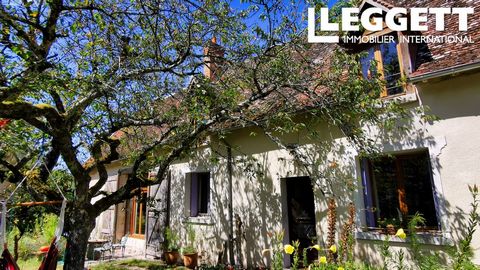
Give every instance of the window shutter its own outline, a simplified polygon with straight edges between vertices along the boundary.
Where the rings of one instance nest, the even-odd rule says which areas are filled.
[[[209,212],[210,206],[210,173],[207,174],[206,189],[206,212]]]
[[[198,216],[198,205],[199,197],[198,199],[199,192],[198,187],[199,189],[199,183],[198,174],[196,173],[192,173],[191,176],[190,195],[190,216],[193,217]]]
[[[184,203],[184,213],[185,217],[189,217],[190,215],[190,210],[191,192],[191,178],[192,174],[190,173],[186,173],[185,178],[185,184]]]
[[[201,173],[199,179],[199,207],[199,213],[203,213],[205,214],[209,212],[210,194],[210,173]]]
[[[374,227],[375,225],[375,218],[373,210],[374,208],[373,199],[373,195],[371,187],[371,179],[369,179],[369,163],[367,159],[362,159],[361,164],[362,183],[363,187],[364,195],[364,199],[366,218],[366,223],[368,227]]]

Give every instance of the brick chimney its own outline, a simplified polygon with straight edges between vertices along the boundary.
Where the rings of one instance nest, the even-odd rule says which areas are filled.
[[[208,78],[213,81],[218,77],[221,70],[221,66],[223,61],[224,54],[224,50],[221,46],[217,44],[217,40],[214,36],[204,49],[204,76]]]

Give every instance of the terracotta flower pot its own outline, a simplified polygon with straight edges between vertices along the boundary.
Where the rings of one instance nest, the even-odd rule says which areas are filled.
[[[180,256],[179,252],[177,251],[165,251],[164,254],[165,261],[167,264],[168,265],[173,265],[177,264],[178,260]]]
[[[190,269],[193,269],[197,267],[198,265],[198,253],[189,253],[183,255],[184,266]]]

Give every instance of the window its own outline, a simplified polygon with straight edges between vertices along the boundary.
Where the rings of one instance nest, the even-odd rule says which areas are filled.
[[[191,173],[187,173],[187,208],[189,208],[189,213],[186,213],[191,217],[195,217],[207,214],[209,213],[210,195],[210,172],[193,172]]]
[[[145,233],[146,211],[147,192],[147,188],[142,188],[139,196],[132,197],[131,203],[130,226],[130,234],[139,236],[143,236]]]
[[[438,230],[439,229],[432,186],[431,168],[428,150],[423,150],[411,153],[403,153],[380,157],[370,160],[365,159],[362,163],[362,173],[364,189],[364,196],[366,208],[367,225],[370,227],[381,227],[383,222],[392,222],[397,225],[405,226],[408,221],[408,217],[418,212],[422,214],[426,220],[426,229]]]
[[[381,95],[383,97],[399,94],[404,92],[404,88],[401,84],[402,70],[399,59],[398,50],[399,44],[395,41],[388,43],[384,43],[371,47],[366,51],[367,55],[361,60],[363,77],[369,78],[379,73],[380,78],[384,80],[386,84]],[[376,61],[376,65],[373,65],[372,59]]]

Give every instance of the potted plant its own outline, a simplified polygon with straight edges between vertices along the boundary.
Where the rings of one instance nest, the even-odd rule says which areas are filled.
[[[195,238],[195,231],[194,231],[192,226],[190,224],[187,228],[187,244],[185,248],[183,250],[183,256],[184,266],[190,269],[195,269],[198,265],[198,253],[194,246]]]
[[[166,248],[164,252],[165,263],[166,261],[167,265],[173,265],[177,264],[178,261],[180,256],[179,253],[179,247],[178,243],[179,239],[178,235],[174,232],[171,228],[167,227],[165,232]]]
[[[401,222],[397,221],[395,218],[386,218],[382,220],[381,218],[378,222],[378,223],[383,230],[384,233],[390,235],[395,235],[397,227],[399,227],[400,223]]]

